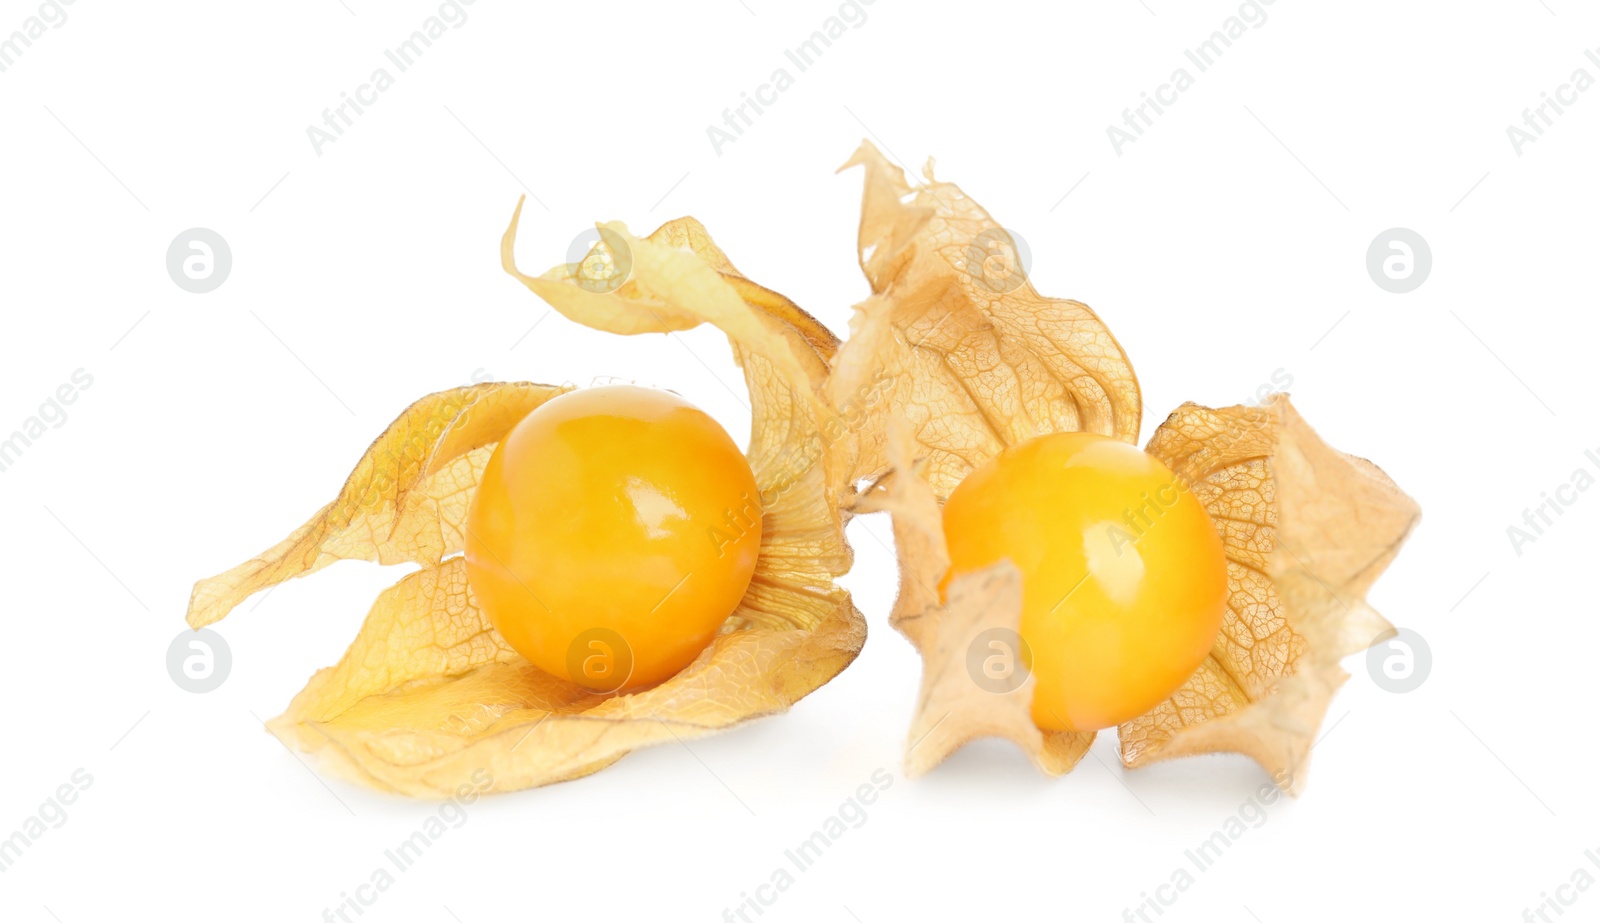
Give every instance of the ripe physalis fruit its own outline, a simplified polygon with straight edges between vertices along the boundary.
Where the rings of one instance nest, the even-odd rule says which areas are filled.
[[[1039,728],[1056,731],[1091,731],[1110,727],[1144,714],[1172,695],[1206,659],[1221,626],[1228,588],[1223,544],[1205,510],[1177,476],[1159,460],[1126,443],[1089,433],[1052,433],[1006,449],[962,480],[943,507],[942,526],[952,567],[944,580],[1009,560],[1021,576],[1020,650],[1035,681],[1030,715]]]
[[[466,520],[466,571],[473,596],[500,635],[521,655],[545,672],[600,692],[652,686],[674,675],[697,657],[745,596],[760,550],[761,501],[754,474],[740,449],[714,419],[675,394],[632,386],[611,386],[572,392],[548,401],[519,422],[495,449],[485,468]]]
[[[345,558],[421,566],[380,595],[340,663],[317,673],[269,728],[289,747],[313,755],[325,771],[375,788],[420,797],[446,797],[488,773],[497,792],[546,784],[594,773],[641,746],[684,741],[786,709],[843,670],[862,649],[866,624],[834,579],[850,566],[821,388],[838,340],[794,303],[742,277],[694,219],[677,219],[641,240],[619,224],[606,225],[591,257],[532,278],[517,272],[512,257],[516,216],[501,248],[505,269],[572,320],[615,333],[664,332],[710,322],[725,332],[745,376],[752,413],[751,444],[739,467],[724,456],[719,463],[753,477],[754,504],[730,509],[651,492],[648,483],[615,485],[657,526],[687,536],[682,561],[716,559],[728,582],[687,580],[668,600],[678,626],[700,625],[677,640],[700,645],[687,664],[671,665],[683,648],[635,638],[628,643],[661,656],[649,689],[633,679],[617,693],[574,682],[562,660],[541,669],[495,628],[468,579],[468,527],[491,543],[501,539],[487,505],[468,517],[498,446],[531,414],[611,400],[567,388],[493,382],[427,396],[410,407],[369,447],[336,499],[285,540],[244,565],[195,585],[187,620],[196,628],[220,619],[251,594]],[[568,459],[564,471],[526,465],[522,446],[507,446],[499,474],[502,512],[523,515],[525,494],[550,497],[581,481],[582,460]],[[562,574],[561,617],[581,625],[614,626],[616,586],[595,570],[592,599],[580,592],[581,574]],[[675,455],[630,458],[641,478],[669,477]],[[592,433],[567,440],[566,420],[545,453],[594,439]],[[630,267],[596,285],[587,266]],[[677,403],[654,393],[627,413],[649,416],[648,401]],[[580,643],[580,659],[605,653],[589,638]],[[734,535],[725,513],[750,524],[749,534]],[[743,502],[750,480],[730,495]],[[754,564],[739,563],[753,544]],[[534,500],[533,522],[546,516]],[[679,522],[673,503],[693,521]],[[714,637],[696,635],[713,623]]]
[[[1211,525],[1224,559],[1225,607],[1202,661],[1173,689],[1130,716],[1139,696],[1169,683],[1189,639],[1172,638],[1171,661],[1115,663],[1114,656],[1138,649],[1130,621],[1093,619],[1124,607],[1102,609],[1075,625],[1045,620],[1073,636],[1043,641],[1029,613],[1062,597],[1080,579],[1108,597],[1126,587],[1131,562],[1078,532],[1083,569],[1042,576],[1028,535],[1069,540],[1072,517],[1109,518],[1126,528],[1122,506],[1101,507],[1102,497],[1047,497],[1053,485],[1030,490],[986,483],[1008,465],[989,465],[1002,451],[1025,452],[1046,434],[1090,431],[1132,444],[1138,436],[1139,396],[1133,372],[1103,324],[1081,304],[1041,298],[1018,272],[992,269],[1017,265],[1013,238],[957,187],[928,178],[915,189],[869,145],[851,161],[867,168],[859,250],[875,295],[857,307],[851,338],[838,352],[827,391],[840,415],[868,421],[836,444],[845,476],[873,479],[854,500],[843,490],[852,512],[891,512],[902,575],[891,621],[924,656],[922,686],[906,746],[906,772],[924,774],[972,739],[995,735],[1016,741],[1040,769],[1052,775],[1070,771],[1094,740],[1093,727],[1117,720],[1122,761],[1130,768],[1180,756],[1227,751],[1248,754],[1291,794],[1302,790],[1310,751],[1333,694],[1346,678],[1339,659],[1386,637],[1393,628],[1363,600],[1419,518],[1418,507],[1377,466],[1327,447],[1281,394],[1263,406],[1211,410],[1188,403],[1169,416],[1144,449],[1156,465],[1168,468]],[[1159,563],[1142,546],[1192,533],[1159,562],[1166,577],[1196,583],[1183,605],[1202,612],[1216,600],[1213,540],[1194,533],[1201,518],[1146,510],[1153,525],[1134,535],[1147,580]],[[1108,709],[1092,717],[1038,714],[1044,702],[1071,703],[1077,695]],[[1015,515],[968,508],[966,493],[1005,495]],[[1049,658],[1058,654],[1100,678],[1056,671]],[[894,385],[876,392],[865,386],[880,369]],[[957,520],[986,518],[990,526],[951,528]]]

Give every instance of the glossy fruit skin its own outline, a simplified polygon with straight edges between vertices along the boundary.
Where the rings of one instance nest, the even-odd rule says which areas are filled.
[[[673,676],[704,649],[741,600],[754,572],[761,540],[761,495],[744,454],[716,421],[675,394],[632,386],[586,388],[554,398],[524,418],[492,453],[468,512],[465,554],[469,583],[477,602],[512,647],[545,672],[605,692],[649,686]],[[592,652],[611,658],[627,674],[586,666]]]
[[[1161,461],[1132,446],[1101,435],[1057,432],[1009,448],[970,474],[953,492],[942,511],[953,574],[967,573],[1009,558],[1021,572],[1023,604],[1020,632],[1035,680],[1031,717],[1041,729],[1087,731],[1110,727],[1146,713],[1177,690],[1208,656],[1220,630],[1228,590],[1227,563],[1216,527],[1197,499]]]

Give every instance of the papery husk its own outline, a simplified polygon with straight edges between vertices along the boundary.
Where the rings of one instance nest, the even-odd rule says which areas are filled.
[[[1005,447],[1047,432],[1084,431],[1136,442],[1141,421],[1140,387],[1124,352],[1101,319],[1081,302],[1040,296],[1026,276],[1014,237],[956,185],[934,180],[931,159],[916,187],[870,143],[864,142],[844,168],[863,166],[865,178],[858,246],[860,263],[873,294],[855,308],[850,336],[835,358],[826,394],[847,425],[847,437],[835,441],[841,459],[836,468],[849,486],[890,472],[886,438],[891,417],[907,419],[932,490],[942,501],[969,472]]]
[[[226,572],[195,584],[186,620],[197,629],[217,621],[254,593],[345,559],[432,565],[463,548],[466,511],[483,468],[499,439],[526,414],[570,387],[520,383],[507,384],[491,382],[428,395],[411,405],[369,447],[335,499],[277,545]]]
[[[1332,697],[1348,676],[1339,660],[1384,638],[1394,629],[1365,602],[1366,593],[1397,553],[1421,515],[1417,505],[1371,462],[1333,450],[1305,423],[1286,396],[1278,394],[1263,407],[1210,409],[1186,403],[1159,427],[1146,449],[1173,469],[1205,507],[1222,537],[1228,562],[1229,602],[1213,652],[1189,681],[1159,707],[1118,727],[1122,760],[1130,768],[1188,755],[1237,751],[1253,759],[1290,795],[1303,792],[1310,753]],[[899,476],[873,486],[857,504],[862,512],[888,510],[893,518],[902,576],[891,623],[912,641],[924,658],[923,685],[906,752],[907,772],[923,773],[974,738],[997,735],[1015,741],[1043,771],[1054,776],[1073,768],[1094,735],[1041,733],[1028,718],[1030,697],[985,693],[965,671],[965,643],[982,627],[1018,628],[1021,611],[1020,577],[998,566],[952,579],[947,604],[935,589],[949,567],[936,493],[923,472],[907,429],[891,428],[890,457]]]
[[[888,449],[895,476],[882,478],[861,495],[857,512],[890,512],[900,565],[900,585],[889,623],[909,639],[924,659],[921,687],[904,754],[904,770],[909,777],[924,775],[972,740],[995,736],[1015,742],[1042,772],[1054,776],[1070,771],[1087,751],[1096,736],[1092,733],[1042,731],[1032,722],[1031,705],[1034,682],[1031,675],[1013,691],[998,693],[982,689],[968,673],[967,654],[978,634],[994,627],[1018,631],[1021,619],[1021,576],[1009,561],[951,579],[946,602],[937,589],[951,566],[941,520],[941,502],[927,479],[909,421],[896,417],[890,419]]]
[[[508,646],[473,601],[460,552],[468,504],[493,447],[527,412],[564,389],[540,385],[481,385],[429,396],[410,408],[370,447],[338,498],[283,542],[242,566],[196,585],[188,619],[195,627],[215,621],[252,593],[346,557],[423,565],[380,595],[340,663],[318,672],[269,728],[290,747],[313,755],[324,771],[374,788],[419,797],[449,797],[462,787],[508,791],[585,776],[644,746],[691,739],[784,710],[828,681],[852,661],[865,641],[865,622],[834,579],[850,565],[823,426],[825,414],[819,391],[837,340],[790,301],[742,277],[693,218],[678,219],[639,240],[619,224],[605,225],[602,245],[629,249],[632,275],[612,292],[585,287],[585,264],[559,267],[537,278],[519,273],[512,258],[516,215],[501,250],[505,269],[571,319],[620,334],[667,332],[710,321],[727,333],[748,385],[753,418],[748,458],[763,493],[761,553],[748,591],[713,643],[674,678],[640,693],[601,695],[536,669]]]
[[[1330,448],[1297,412],[1287,396],[1279,394],[1262,407],[1233,407],[1217,410],[1186,403],[1166,419],[1146,448],[1176,472],[1206,508],[1222,537],[1229,565],[1229,604],[1213,653],[1182,688],[1156,709],[1119,727],[1121,757],[1130,768],[1197,753],[1239,752],[1255,760],[1291,795],[1303,792],[1311,752],[1332,697],[1348,677],[1340,660],[1392,635],[1393,625],[1366,603],[1366,595],[1419,521],[1421,508],[1374,463]]]

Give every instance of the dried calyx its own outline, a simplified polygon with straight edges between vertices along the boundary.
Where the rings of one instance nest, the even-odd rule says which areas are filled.
[[[853,439],[841,443],[841,470],[871,485],[852,498],[853,480],[840,490],[853,513],[887,511],[892,515],[900,566],[900,591],[890,620],[924,656],[922,687],[905,747],[908,773],[925,773],[972,739],[993,736],[1011,739],[1047,774],[1070,771],[1092,743],[1094,733],[1042,730],[1031,715],[1037,678],[1023,672],[998,688],[974,673],[974,658],[998,632],[1017,636],[1025,603],[1021,573],[1007,561],[953,577],[941,506],[970,473],[1004,451],[1045,433],[1082,431],[1135,442],[1141,413],[1133,369],[1105,326],[1084,304],[1041,297],[1019,272],[1014,238],[958,188],[927,175],[914,189],[875,149],[865,145],[850,163],[867,169],[859,247],[873,295],[856,308],[851,337],[840,350],[827,388],[841,410],[862,392],[874,396]],[[1186,682],[1148,711],[1118,725],[1122,761],[1131,768],[1194,753],[1240,752],[1259,762],[1286,791],[1300,792],[1313,743],[1332,696],[1347,676],[1338,661],[1386,637],[1392,628],[1364,598],[1419,519],[1419,508],[1376,466],[1328,447],[1278,394],[1263,406],[1214,409],[1186,403],[1160,426],[1144,450],[1170,468],[1205,510],[1223,543],[1228,583],[1222,625],[1209,654]],[[876,370],[886,370],[887,388],[866,388]]]
[[[598,249],[625,249],[632,268],[622,285],[595,284],[596,266],[616,265],[614,252],[532,277],[517,272],[512,256],[515,217],[502,247],[506,269],[564,315],[599,329],[625,334],[664,332],[711,322],[725,332],[747,381],[753,430],[747,458],[762,494],[761,542],[754,575],[743,598],[712,643],[684,670],[649,690],[604,695],[532,666],[496,632],[469,592],[462,551],[468,507],[493,449],[518,421],[566,388],[532,384],[484,384],[430,395],[413,404],[372,444],[335,500],[284,541],[241,566],[196,585],[187,618],[197,628],[218,620],[253,593],[345,558],[421,566],[379,596],[340,663],[318,672],[269,728],[289,746],[314,756],[325,771],[375,788],[420,797],[447,796],[463,784],[481,787],[484,771],[500,792],[586,776],[643,746],[691,739],[786,709],[845,669],[865,642],[865,622],[834,579],[850,567],[829,451],[824,450],[822,384],[837,340],[793,303],[741,276],[697,221],[682,218],[638,239],[620,225],[606,225]]]

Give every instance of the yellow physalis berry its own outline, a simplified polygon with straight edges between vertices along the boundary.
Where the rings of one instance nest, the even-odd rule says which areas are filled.
[[[524,418],[494,450],[468,512],[465,551],[469,583],[479,606],[510,645],[541,670],[603,692],[654,685],[676,674],[705,648],[742,599],[754,572],[761,539],[760,492],[745,456],[717,421],[674,394],[629,385],[576,390],[547,402]]]
[[[968,475],[950,495],[942,514],[953,574],[971,572],[1009,558],[1022,578],[1021,656],[1036,680],[1031,708],[1034,722],[1044,730],[1087,731],[1110,727],[1146,713],[1177,690],[1205,660],[1220,630],[1228,585],[1223,545],[1213,523],[1197,499],[1164,463],[1135,447],[1103,436],[1083,433],[1058,433],[1038,437],[1006,450]]]

